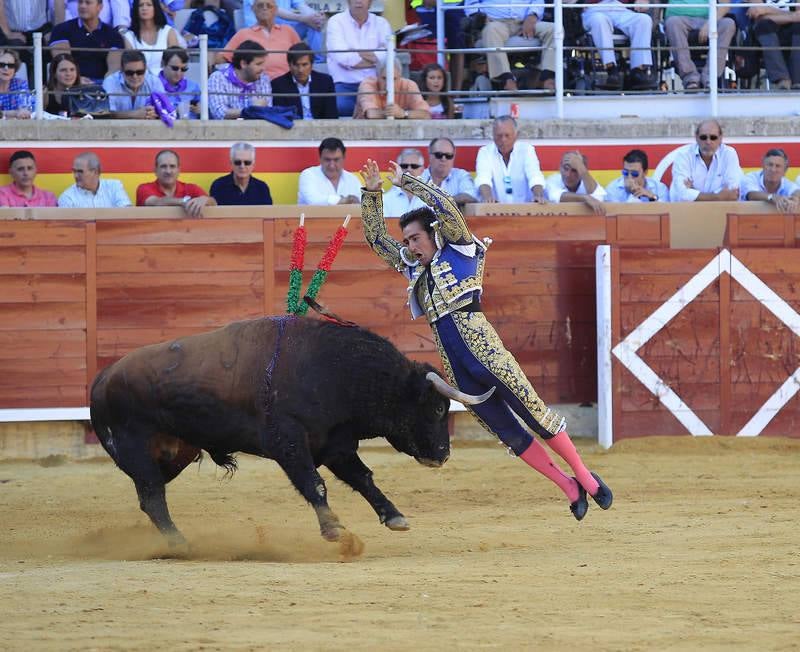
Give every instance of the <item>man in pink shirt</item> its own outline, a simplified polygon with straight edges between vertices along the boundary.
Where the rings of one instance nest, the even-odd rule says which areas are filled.
[[[9,173],[14,181],[10,184],[0,187],[0,206],[11,207],[57,207],[57,201],[54,194],[36,187],[34,183],[37,171],[34,155],[28,151],[21,150],[13,153],[9,161]]]
[[[257,21],[255,25],[238,30],[225,46],[225,51],[217,54],[217,63],[230,62],[234,50],[245,41],[251,40],[260,44],[268,51],[264,71],[271,80],[288,72],[289,68],[286,53],[292,45],[298,43],[301,39],[293,28],[286,24],[276,24],[277,5],[275,0],[255,0],[253,8]]]

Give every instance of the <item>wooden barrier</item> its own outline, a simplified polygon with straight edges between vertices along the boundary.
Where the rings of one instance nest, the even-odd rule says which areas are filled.
[[[344,214],[359,207],[289,207],[246,209],[211,209],[206,219],[186,219],[179,209],[121,209],[102,211],[25,210],[19,219],[1,219],[0,233],[0,408],[86,406],[87,389],[97,370],[139,346],[217,327],[231,321],[284,312],[293,232],[301,209],[307,213],[306,283]],[[476,235],[493,237],[485,279],[485,306],[498,330],[544,398],[552,402],[582,402],[596,399],[594,247],[605,242],[661,248],[669,246],[669,224],[665,214],[610,216],[476,217],[469,220]],[[360,220],[352,220],[347,240],[319,297],[332,311],[385,335],[410,357],[439,365],[428,324],[411,320],[405,302],[405,282],[365,246]],[[399,237],[396,220],[391,220],[391,231]]]
[[[800,236],[800,215],[771,213],[767,214],[749,214],[729,213],[727,216],[725,236],[725,245],[732,247],[797,247]]]

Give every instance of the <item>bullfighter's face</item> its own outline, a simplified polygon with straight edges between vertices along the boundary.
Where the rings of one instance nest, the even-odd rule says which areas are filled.
[[[430,264],[437,250],[434,240],[431,234],[426,230],[424,225],[419,221],[415,220],[403,228],[403,241],[406,246],[413,257],[418,260],[420,264],[426,266]]]

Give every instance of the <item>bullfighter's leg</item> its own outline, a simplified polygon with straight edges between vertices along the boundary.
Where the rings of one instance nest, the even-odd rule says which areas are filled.
[[[403,531],[411,529],[408,522],[395,506],[381,491],[374,483],[372,471],[364,464],[356,452],[351,455],[327,462],[326,465],[337,477],[362,495],[373,508],[379,517],[381,523],[385,524],[390,530]]]

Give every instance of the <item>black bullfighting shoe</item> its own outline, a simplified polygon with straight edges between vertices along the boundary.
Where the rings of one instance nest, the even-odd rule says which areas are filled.
[[[592,496],[597,505],[606,510],[611,507],[613,500],[613,494],[611,490],[595,472],[590,473],[599,484],[599,488],[595,495]]]
[[[570,504],[570,510],[577,521],[582,520],[588,511],[587,491],[576,481],[579,492],[578,500]]]

